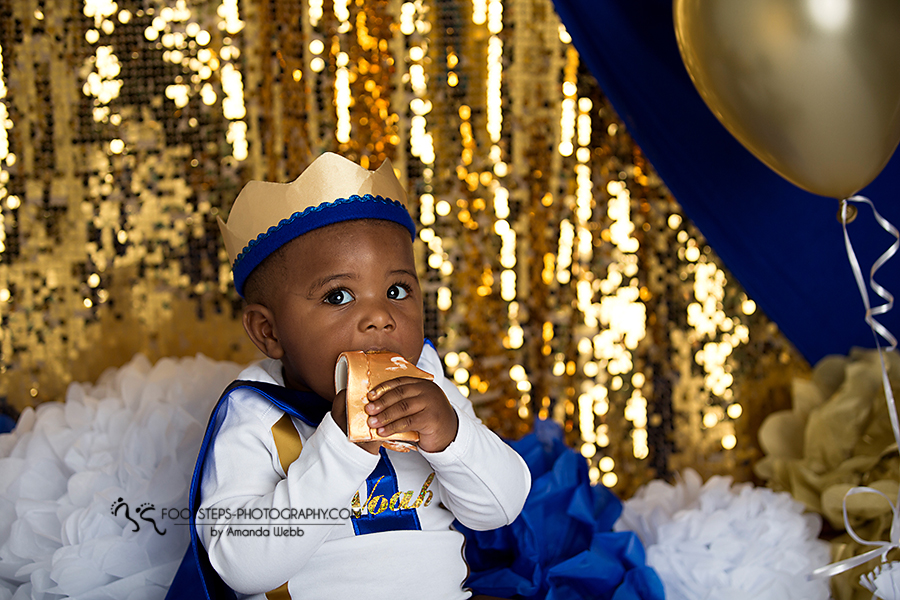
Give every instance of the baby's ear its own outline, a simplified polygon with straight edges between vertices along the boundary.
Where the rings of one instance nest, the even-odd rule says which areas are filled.
[[[285,354],[276,333],[274,316],[271,310],[262,304],[251,304],[244,307],[243,318],[243,325],[252,342],[269,358],[279,359]]]

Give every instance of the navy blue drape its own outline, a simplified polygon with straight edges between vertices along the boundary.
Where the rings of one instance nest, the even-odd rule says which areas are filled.
[[[751,154],[720,124],[696,91],[682,63],[674,32],[671,0],[554,0],[555,6],[580,55],[632,135],[683,208],[736,279],[811,364],[828,354],[846,354],[853,346],[874,347],[874,337],[864,319],[864,307],[850,268],[837,215],[839,201],[806,192],[780,177]],[[866,278],[872,264],[895,240],[877,225],[869,207],[859,204],[859,216],[848,228]],[[900,224],[900,155],[895,153],[885,170],[860,193],[870,198],[883,216],[896,225]],[[875,281],[900,297],[900,255],[878,270]],[[900,335],[900,307],[878,318],[894,335]],[[884,302],[870,293],[874,306]]]

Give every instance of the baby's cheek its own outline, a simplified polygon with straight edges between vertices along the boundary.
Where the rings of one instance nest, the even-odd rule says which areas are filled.
[[[334,365],[327,365],[327,360],[318,360],[308,361],[300,365],[289,363],[284,359],[285,365],[285,383],[291,387],[303,390],[311,391],[323,398],[330,400],[334,398],[335,394],[333,373]]]
[[[405,358],[415,365],[418,362],[424,345],[424,334],[421,330],[415,329],[408,329],[409,333],[404,336],[404,340],[402,353]]]

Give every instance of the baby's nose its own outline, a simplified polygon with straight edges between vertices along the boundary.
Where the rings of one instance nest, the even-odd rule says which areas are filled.
[[[362,316],[360,323],[360,328],[365,331],[378,330],[391,330],[396,326],[389,306],[382,302],[376,302],[368,306]]]

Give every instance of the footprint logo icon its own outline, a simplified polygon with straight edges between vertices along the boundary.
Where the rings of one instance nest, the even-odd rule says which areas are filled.
[[[151,523],[155,531],[160,535],[165,535],[166,530],[160,531],[158,528],[154,518],[152,516],[148,516],[148,513],[155,510],[155,506],[151,502],[141,504],[138,508],[137,513],[140,518],[145,521]]]
[[[119,497],[111,506],[111,512],[114,516],[118,516],[119,511],[123,506],[125,510],[124,513],[126,519],[134,525],[133,531],[136,532],[140,530],[140,524],[131,517],[129,507],[122,497]]]

